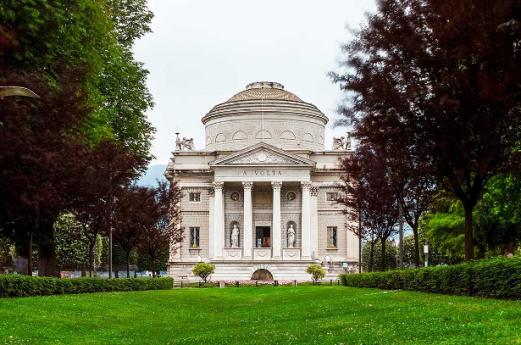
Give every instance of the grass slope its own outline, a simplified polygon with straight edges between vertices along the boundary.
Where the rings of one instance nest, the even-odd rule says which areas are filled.
[[[283,287],[188,289],[118,293],[108,293],[5,299],[0,299],[0,343],[17,344],[405,344],[521,344],[521,301],[504,301],[411,292],[324,286],[318,287]]]

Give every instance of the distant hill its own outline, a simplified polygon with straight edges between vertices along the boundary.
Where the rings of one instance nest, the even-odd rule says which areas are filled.
[[[164,181],[166,181],[166,178],[164,177],[164,173],[166,169],[167,165],[165,164],[156,164],[158,165],[153,165],[149,166],[145,174],[138,180],[137,185],[141,186],[150,187],[154,186],[157,184],[157,180]]]

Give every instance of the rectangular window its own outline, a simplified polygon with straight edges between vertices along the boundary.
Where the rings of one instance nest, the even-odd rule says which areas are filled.
[[[329,201],[337,201],[338,197],[338,193],[336,192],[327,192],[326,195],[326,200]]]
[[[200,193],[198,192],[190,192],[189,195],[189,201],[192,202],[199,202],[200,200]]]
[[[199,242],[200,228],[198,227],[191,227],[189,228],[190,232],[190,248],[199,248]]]
[[[327,248],[332,249],[338,248],[337,247],[337,227],[333,226],[329,226],[328,228],[327,226]]]

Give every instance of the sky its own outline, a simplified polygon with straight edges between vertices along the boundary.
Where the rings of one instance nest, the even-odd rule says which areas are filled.
[[[151,164],[167,164],[174,148],[175,132],[180,132],[182,136],[194,138],[196,149],[204,149],[204,127],[200,119],[215,105],[225,101],[245,87],[248,83],[256,81],[276,81],[305,101],[315,105],[330,118],[325,137],[326,150],[331,148],[332,137],[344,134],[346,128],[333,128],[334,119],[338,117],[337,109],[343,98],[338,86],[328,76],[329,71],[338,71],[342,56],[341,45],[349,41],[351,35],[347,28],[356,29],[366,20],[366,13],[375,11],[375,0],[265,0],[259,1],[241,0],[149,0],[149,6],[155,16],[151,25],[153,31],[136,42],[134,50],[136,60],[141,61],[150,72],[147,83],[156,105],[147,114],[156,131],[152,146],[152,153],[156,158]]]

